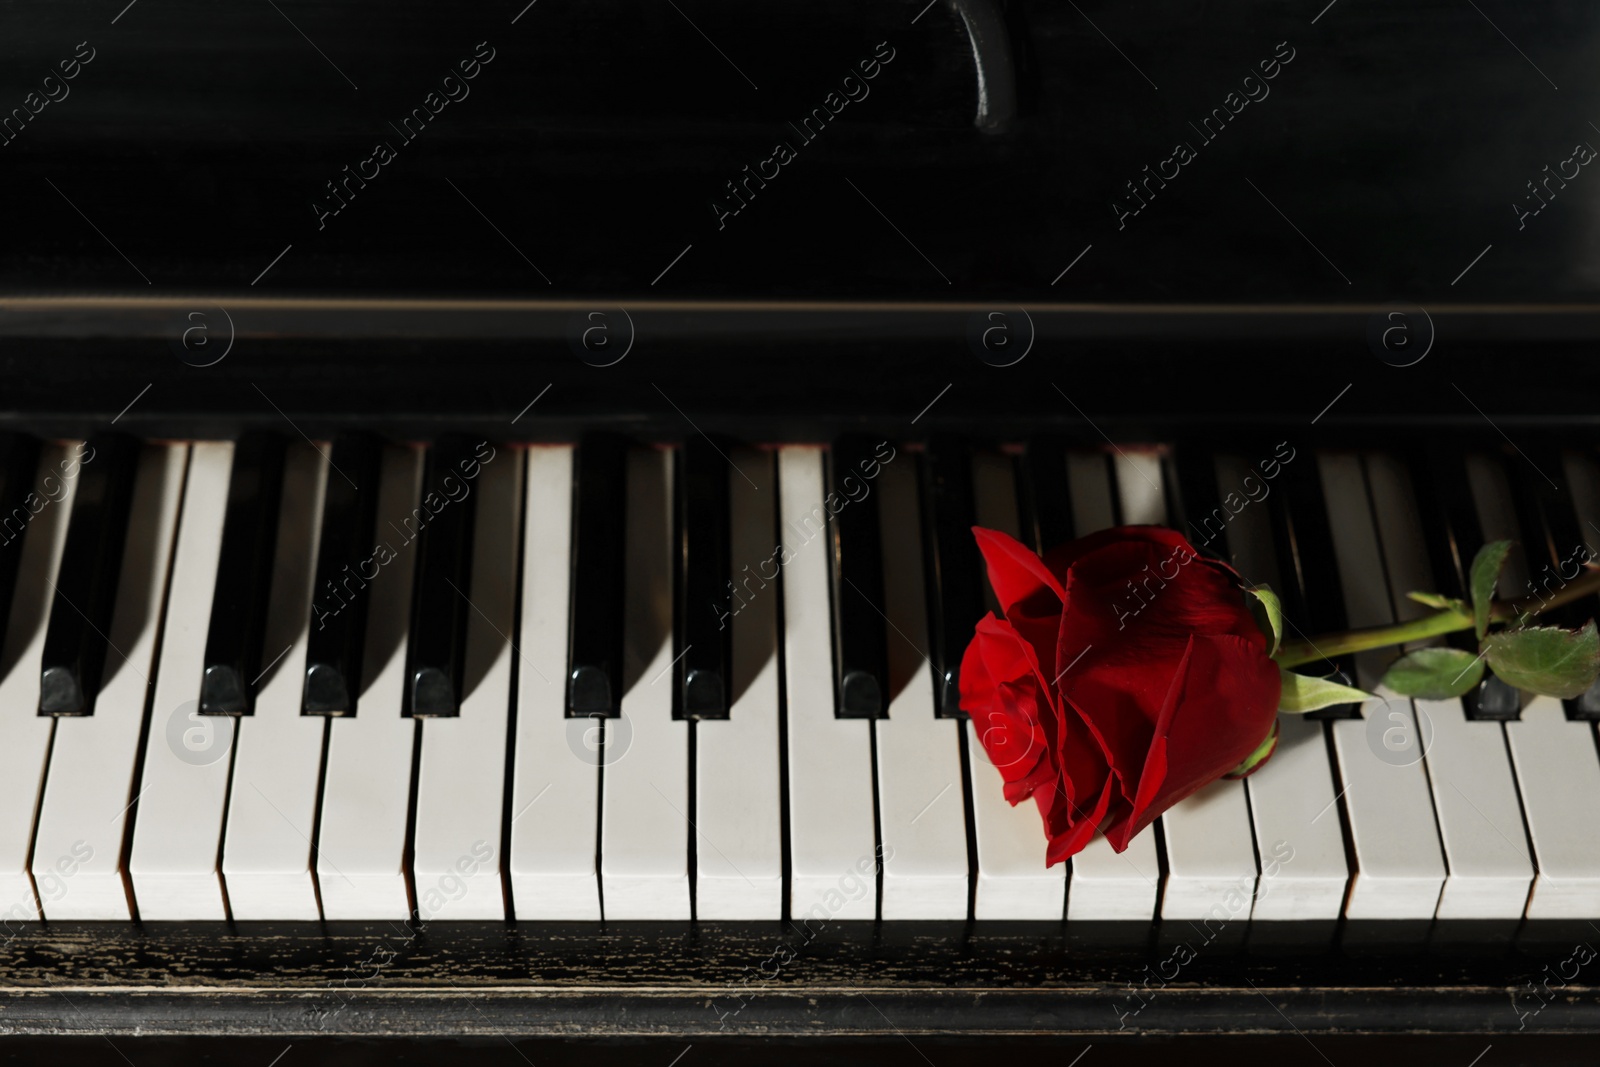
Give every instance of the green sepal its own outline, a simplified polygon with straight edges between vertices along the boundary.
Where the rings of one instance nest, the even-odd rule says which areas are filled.
[[[1223,777],[1230,780],[1245,778],[1264,765],[1274,752],[1279,738],[1279,720],[1274,719],[1269,734],[1254,751]]]
[[[1281,688],[1279,707],[1280,713],[1301,714],[1327,707],[1364,701],[1372,698],[1370,693],[1323,678],[1301,675],[1280,668]]]
[[[1269,656],[1276,654],[1281,644],[1283,629],[1283,614],[1280,599],[1267,585],[1249,588],[1245,591],[1253,598],[1249,603],[1253,615],[1263,634],[1270,637],[1270,645]]]

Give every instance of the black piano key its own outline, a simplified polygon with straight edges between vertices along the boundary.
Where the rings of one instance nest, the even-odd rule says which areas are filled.
[[[1528,574],[1528,587],[1517,595],[1547,599],[1562,589],[1569,579],[1560,572],[1573,566],[1581,567],[1588,542],[1582,535],[1570,491],[1550,483],[1545,476],[1565,482],[1565,471],[1560,450],[1544,442],[1526,441],[1519,455],[1509,456],[1507,462],[1516,465],[1523,456],[1541,473],[1518,466],[1507,467],[1522,540]],[[1593,595],[1540,613],[1537,619],[1544,624],[1577,627],[1595,615]]]
[[[729,714],[731,635],[727,605],[734,593],[729,546],[730,529],[729,466],[722,449],[701,436],[689,438],[680,451],[676,488],[680,544],[679,597],[679,633],[681,644],[676,670],[679,687],[678,717],[693,720],[727,718]]]
[[[836,671],[836,714],[842,718],[873,718],[885,716],[888,687],[883,564],[878,498],[867,472],[877,473],[877,441],[852,433],[834,442],[830,458],[830,492],[843,502],[831,522],[834,583]]]
[[[1056,436],[1038,436],[1028,442],[1022,460],[1022,477],[1018,480],[1024,535],[1031,539],[1033,549],[1042,554],[1075,538],[1075,522],[1066,471],[1066,441]]]
[[[0,636],[9,618],[27,522],[32,513],[27,504],[27,497],[36,490],[35,481],[38,470],[40,443],[35,437],[8,432],[0,435]],[[59,472],[53,472],[47,477],[56,479],[57,488],[41,486],[45,493],[52,496],[61,492]]]
[[[109,434],[90,439],[82,452],[76,489],[43,650],[39,714],[44,715],[91,715],[108,652],[107,638],[120,574],[140,444],[124,434]]]
[[[1412,492],[1417,504],[1435,588],[1429,591],[1470,601],[1470,571],[1473,558],[1485,542],[1462,449],[1431,442],[1412,448],[1407,458]],[[1521,693],[1488,671],[1480,683],[1461,698],[1468,719],[1505,721],[1520,718]],[[1476,635],[1469,631],[1448,635],[1451,646],[1478,655]]]
[[[405,715],[416,717],[453,717],[459,715],[465,660],[468,615],[471,611],[471,574],[476,492],[469,473],[479,469],[479,443],[460,435],[444,435],[428,449],[424,466],[420,512],[426,520],[418,536],[408,649]]]
[[[1277,591],[1284,607],[1286,638],[1307,637],[1348,628],[1338,567],[1319,469],[1313,450],[1303,447],[1281,469],[1282,482],[1279,491],[1267,498],[1283,589]],[[1358,686],[1353,655],[1307,663],[1296,668],[1298,673],[1328,677],[1345,685]],[[1360,718],[1360,705],[1351,703],[1310,712],[1308,717],[1320,719]],[[1276,455],[1271,445],[1261,455]],[[1367,580],[1380,581],[1382,576],[1366,576]]]
[[[283,479],[285,440],[279,435],[266,433],[247,434],[235,444],[206,646],[199,709],[205,715],[252,715],[254,687],[261,669],[262,644],[271,584]]]
[[[1551,441],[1522,441],[1520,452],[1507,456],[1508,472],[1524,548],[1529,586],[1518,595],[1546,599],[1561,591],[1571,579],[1579,575],[1588,556],[1589,539],[1584,537],[1570,489],[1564,487],[1566,475],[1561,449]],[[1600,598],[1590,595],[1537,614],[1534,623],[1576,629],[1600,615]],[[1563,703],[1570,719],[1600,720],[1600,678],[1585,693]],[[1525,460],[1538,471],[1521,466]]]
[[[571,629],[566,713],[570,717],[619,716],[622,687],[624,545],[626,509],[626,442],[614,435],[597,433],[584,436],[576,452],[573,508]]]
[[[1228,547],[1226,521],[1219,521],[1218,512],[1221,502],[1214,454],[1207,447],[1197,443],[1181,442],[1173,447],[1165,462],[1165,485],[1169,525],[1185,535],[1201,554],[1225,560],[1232,559]],[[1224,510],[1221,516],[1232,517]]]
[[[922,465],[925,558],[930,592],[930,657],[934,670],[936,715],[953,719],[964,715],[960,708],[959,674],[961,660],[984,609],[981,580],[982,563],[972,532],[974,516],[971,463],[966,442],[956,435],[937,435],[929,441]]]
[[[306,714],[353,715],[357,713],[368,608],[368,580],[358,572],[363,562],[371,558],[374,545],[377,496],[380,483],[383,448],[380,440],[368,434],[343,435],[333,444],[323,502],[308,640],[302,711]]]

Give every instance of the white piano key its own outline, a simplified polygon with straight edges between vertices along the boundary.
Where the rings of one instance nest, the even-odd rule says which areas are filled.
[[[174,554],[153,703],[146,739],[129,867],[137,907],[142,920],[221,920],[228,916],[217,864],[235,729],[233,717],[199,715],[198,698],[234,449],[229,442],[201,442],[192,446]]]
[[[1600,809],[1600,766],[1594,746],[1593,726],[1586,722],[1567,720],[1560,699],[1540,695],[1525,702],[1520,720],[1504,724],[1516,766],[1527,824],[1537,861],[1537,872],[1525,915],[1529,918],[1600,918],[1600,850],[1595,839],[1593,813]]]
[[[1166,525],[1168,521],[1160,457],[1156,453],[1140,449],[1117,449],[1110,459],[1115,472],[1114,491],[1120,508],[1123,525]]]
[[[609,754],[601,778],[601,872],[605,918],[687,920],[691,917],[688,863],[688,722],[672,718],[673,671],[672,606],[673,587],[672,456],[664,450],[634,449],[628,454],[624,631],[624,685],[620,720],[607,725],[607,747],[615,737],[626,750]]]
[[[1436,915],[1442,919],[1516,918],[1522,916],[1533,875],[1517,792],[1501,723],[1467,720],[1460,698],[1438,701],[1416,700],[1413,707],[1432,725],[1425,761],[1448,870]],[[1403,468],[1392,456],[1368,455],[1367,476],[1395,614],[1402,621],[1420,617],[1433,611],[1406,596],[1412,590],[1435,590],[1415,498]]]
[[[1257,883],[1257,860],[1245,788],[1242,781],[1218,780],[1174,806],[1161,816],[1168,871],[1160,912],[1165,919],[1196,919],[1212,917],[1220,906],[1229,917],[1248,918]],[[1125,524],[1169,525],[1159,456],[1143,451],[1120,452],[1116,459],[1117,484]]]
[[[408,540],[401,522],[412,515],[420,494],[421,452],[415,449],[390,447],[384,450],[371,562],[357,561],[368,572],[377,568],[370,587],[358,715],[330,720],[316,861],[323,916],[328,920],[404,920],[412,915],[405,859],[417,722],[403,715],[408,624],[415,559],[415,539]]]
[[[1113,496],[1114,490],[1107,456],[1102,452],[1072,450],[1067,453],[1068,488],[1073,510],[1075,536],[1082,537],[1117,525],[1116,513]]]
[[[122,865],[122,845],[132,806],[139,737],[154,675],[154,657],[189,448],[182,445],[154,445],[142,449],[132,500],[130,524],[112,622],[107,637],[112,648],[93,716],[58,718],[33,852],[33,874],[47,919],[128,920],[132,913]]]
[[[322,452],[306,441],[289,445],[286,453],[274,559],[261,658],[263,677],[257,679],[254,715],[241,717],[236,727],[234,764],[224,830],[222,871],[234,920],[315,920],[320,918],[312,854],[326,717],[301,714],[313,584],[324,488],[330,470]]]
[[[1251,921],[1336,920],[1344,905],[1350,878],[1327,738],[1322,723],[1297,716],[1281,716],[1278,746],[1268,763],[1246,779],[1261,871]]]
[[[1335,920],[1343,909],[1349,874],[1333,772],[1323,724],[1296,715],[1279,716],[1279,744],[1269,761],[1244,781],[1250,804],[1260,875],[1251,920]],[[1271,539],[1269,513],[1260,504],[1245,507],[1228,524],[1226,537],[1233,564],[1247,582],[1283,589]],[[1225,454],[1216,460],[1220,486],[1240,486],[1253,469],[1245,458]]]
[[[565,685],[568,651],[574,450],[571,446],[532,446],[528,451],[518,687],[513,786],[510,808],[510,882],[517,919],[564,920],[600,920],[601,911],[597,865],[602,728],[588,719],[568,719],[565,714]]]
[[[1377,687],[1386,659],[1377,653],[1356,655],[1359,686],[1378,695],[1362,705],[1362,719],[1335,721],[1332,730],[1357,863],[1346,908],[1347,918],[1433,918],[1438,904],[1446,872],[1412,701]],[[1358,628],[1393,623],[1381,556],[1369,506],[1365,477],[1359,457],[1352,454],[1327,454],[1318,456],[1349,626]]]
[[[1117,854],[1104,836],[1096,836],[1074,857],[1067,900],[1067,918],[1072,921],[1103,920],[1127,920],[1148,921],[1154,916],[1159,870],[1153,834],[1141,834],[1134,838],[1123,853]]]
[[[928,658],[927,609],[916,473],[908,462],[883,466],[877,483],[883,562],[885,604],[880,607],[888,622],[887,653],[889,688],[888,718],[875,721],[879,828],[883,850],[882,919],[965,919],[967,914],[969,882],[964,794],[957,720],[934,717],[932,670]]]
[[[1536,873],[1526,912],[1527,918],[1600,918],[1600,849],[1594,838],[1594,813],[1600,810],[1600,760],[1596,751],[1593,724],[1567,720],[1559,698],[1526,696],[1519,720],[1504,725],[1515,767],[1527,831],[1533,845]],[[1529,569],[1521,545],[1542,543],[1544,531],[1521,531],[1515,519],[1507,477],[1539,477],[1531,468],[1518,467],[1514,473],[1474,455],[1467,465],[1485,541],[1506,539],[1517,542],[1503,570],[1497,592],[1504,599],[1527,595]],[[1597,516],[1579,512],[1587,531]]]
[[[1067,897],[1068,920],[1149,920],[1154,917],[1160,874],[1155,834],[1149,830],[1134,837],[1124,852],[1117,854],[1103,835],[1097,835],[1073,858]],[[1072,451],[1067,458],[1076,534],[1080,537],[1116,525],[1111,476],[1104,453]]]
[[[1014,807],[1004,799],[1004,778],[987,758],[974,723],[967,721],[967,759],[978,867],[974,904],[975,919],[1059,919],[1063,914],[1067,863],[1044,866],[1047,842],[1038,809],[1032,798]],[[980,451],[973,459],[974,501],[977,525],[1020,537],[1014,473],[1004,456]],[[985,584],[987,608],[1000,614],[991,589]]]
[[[1363,702],[1362,719],[1334,721],[1332,732],[1341,775],[1342,795],[1348,811],[1357,864],[1344,914],[1351,919],[1421,919],[1434,917],[1446,872],[1435,827],[1432,841],[1421,838],[1422,814],[1433,817],[1431,797],[1419,763],[1399,766],[1385,762],[1374,752],[1371,737],[1389,733],[1396,738],[1393,748],[1416,747],[1417,728],[1411,701],[1396,697]],[[1416,768],[1416,774],[1395,773]],[[1375,718],[1381,725],[1368,728]]]
[[[876,873],[879,864],[873,821],[873,786],[869,721],[835,718],[827,521],[821,451],[813,446],[791,446],[779,450],[779,468],[787,719],[784,742],[788,761],[791,918],[796,922],[876,918]]]
[[[1257,860],[1245,787],[1241,781],[1215,780],[1161,815],[1168,866],[1167,881],[1160,914],[1167,919],[1197,919],[1215,917],[1220,906],[1229,918],[1245,919],[1250,915],[1257,884]]]
[[[38,802],[49,753],[54,718],[38,716],[42,652],[77,479],[62,476],[63,463],[75,463],[83,445],[75,441],[65,448],[48,444],[40,449],[38,480],[24,505],[33,515],[18,532],[10,516],[5,516],[7,539],[0,551],[22,552],[0,664],[0,801],[0,923],[38,918],[40,914],[28,864]],[[53,495],[46,495],[51,484],[58,486]]]
[[[777,640],[778,560],[775,556],[775,470],[769,453],[743,448],[730,456],[738,470],[728,470],[731,519],[730,560],[740,599],[729,607],[732,632],[731,689],[733,699],[729,719],[699,721],[694,728],[696,780],[696,914],[699,919],[777,919],[782,911],[782,836],[779,761],[779,670]],[[759,488],[753,488],[737,471],[746,472]],[[707,606],[690,605],[690,610],[711,610]]]
[[[476,497],[463,693],[458,717],[421,719],[412,864],[418,914],[422,920],[504,919],[507,913],[500,868],[505,775],[515,618],[515,576],[518,551],[523,453],[500,446],[470,485]]]

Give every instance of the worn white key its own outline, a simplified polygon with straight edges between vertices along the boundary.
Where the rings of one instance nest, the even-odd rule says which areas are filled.
[[[1596,844],[1592,814],[1600,802],[1600,765],[1596,759],[1591,724],[1567,720],[1560,699],[1540,695],[1526,701],[1519,720],[1504,724],[1517,768],[1523,806],[1539,869],[1527,907],[1527,918],[1600,918],[1600,850]]]
[[[1600,761],[1596,752],[1593,724],[1567,720],[1560,700],[1550,696],[1526,697],[1519,720],[1504,724],[1515,766],[1525,821],[1533,846],[1536,871],[1526,913],[1527,918],[1600,918],[1600,849],[1594,833],[1594,813],[1600,810]],[[1528,568],[1521,544],[1541,544],[1545,531],[1520,531],[1513,511],[1506,469],[1474,455],[1467,466],[1485,540],[1517,541],[1502,572],[1497,595],[1507,599],[1528,595]],[[1510,477],[1539,477],[1531,468],[1522,467]],[[1579,513],[1581,519],[1594,521],[1595,515]]]
[[[636,449],[628,455],[624,629],[624,685],[619,722],[607,724],[607,747],[619,746],[602,772],[601,863],[604,911],[607,919],[687,919],[691,917],[688,864],[688,723],[672,718],[673,661],[672,616],[672,456],[664,450]]]
[[[887,718],[875,721],[879,827],[883,851],[882,914],[883,919],[963,919],[967,916],[968,878],[966,822],[957,720],[935,718],[931,664],[927,657],[927,601],[924,579],[916,471],[905,460],[883,466],[876,485],[882,542],[885,604],[880,607],[888,622],[887,655],[890,699]]]
[[[597,865],[600,765],[604,757],[603,728],[591,720],[566,718],[565,695],[569,632],[573,475],[574,449],[570,446],[533,446],[527,451],[527,499],[524,525],[522,611],[513,784],[510,811],[510,879],[515,913],[519,919],[599,921],[601,913]]]
[[[789,828],[791,866],[790,915],[797,924],[842,919],[871,919],[876,917],[876,872],[879,865],[873,821],[873,787],[869,721],[835,718],[832,629],[829,583],[828,535],[821,450],[808,446],[790,446],[779,450],[780,518],[787,718],[784,742],[788,758]]]
[[[738,599],[722,607],[732,631],[731,690],[733,700],[728,720],[705,720],[694,724],[696,779],[696,914],[699,919],[777,919],[782,911],[782,836],[779,761],[779,670],[777,640],[778,559],[774,553],[776,477],[770,454],[742,448],[729,456],[737,469],[728,470],[731,522],[730,557]],[[713,610],[709,605],[689,605],[689,610]],[[756,485],[752,487],[738,471],[746,472]]]
[[[477,494],[462,701],[459,716],[421,720],[412,864],[419,919],[504,919],[507,914],[500,869],[505,767],[513,651],[510,643],[515,621],[515,571],[519,544],[523,453],[500,446],[482,466],[471,490]]]
[[[1245,780],[1257,845],[1258,887],[1251,920],[1335,920],[1343,908],[1349,875],[1334,778],[1323,724],[1298,716],[1279,716],[1279,742],[1270,760]],[[1270,528],[1270,516],[1263,506],[1251,504],[1234,516],[1225,529],[1233,564],[1247,582],[1282,589]],[[1254,472],[1247,459],[1226,454],[1216,460],[1220,486],[1239,486]]]
[[[1257,894],[1250,916],[1253,921],[1337,920],[1346,898],[1350,874],[1346,856],[1327,737],[1321,722],[1288,715],[1280,720],[1278,745],[1267,765],[1246,779],[1260,867]]]
[[[262,676],[256,680],[254,714],[239,718],[224,835],[222,870],[234,920],[315,920],[321,917],[313,874],[312,840],[314,836],[326,717],[301,714],[315,565],[328,464],[322,452],[308,442],[291,444],[286,451],[272,581],[263,633]]]
[[[74,442],[66,447],[42,446],[35,488],[23,505],[32,516],[23,523],[6,516],[0,551],[22,552],[10,614],[4,636],[0,683],[0,924],[38,918],[39,907],[28,865],[38,801],[49,754],[54,718],[38,716],[42,652],[77,481],[78,459],[83,455],[81,443]],[[74,476],[62,476],[69,463]]]
[[[1256,855],[1244,783],[1219,779],[1177,804],[1161,816],[1169,872],[1160,912],[1165,919],[1193,919],[1219,917],[1247,919],[1257,883]],[[1158,455],[1143,451],[1125,451],[1117,454],[1115,465],[1124,523],[1168,525],[1162,468]]]
[[[966,723],[968,772],[972,790],[973,827],[978,865],[974,906],[975,919],[1058,919],[1063,915],[1067,863],[1044,866],[1047,844],[1038,808],[1031,798],[1014,807],[1004,799],[1004,778],[987,757],[975,723]],[[980,451],[973,459],[974,505],[978,525],[1020,537],[1014,472],[1004,456]],[[1000,614],[992,591],[985,584],[987,608]]]
[[[416,552],[414,539],[400,523],[413,515],[420,494],[421,452],[411,448],[388,447],[383,452],[371,563],[362,560],[357,573],[376,572],[370,583],[358,715],[330,720],[316,865],[323,915],[326,920],[406,920],[411,914],[405,859],[416,721],[402,715],[411,599]]]
[[[1357,865],[1346,907],[1347,918],[1432,918],[1436,912],[1446,872],[1418,730],[1410,700],[1378,687],[1387,657],[1363,652],[1356,657],[1359,686],[1377,696],[1363,704],[1361,719],[1335,721],[1332,728]],[[1352,453],[1318,455],[1348,622],[1354,628],[1390,624],[1394,619],[1360,457]]]
[[[34,844],[32,870],[46,919],[128,920],[132,912],[120,856],[133,802],[140,731],[152,684],[154,658],[189,448],[183,445],[152,445],[141,451],[130,512],[130,521],[113,617],[107,636],[111,648],[93,716],[58,718]]]
[[[1460,698],[1445,700],[1417,700],[1413,703],[1421,724],[1425,716],[1426,764],[1448,870],[1436,914],[1440,919],[1519,918],[1524,911],[1533,875],[1516,787],[1501,723],[1467,720]],[[1435,589],[1414,495],[1403,467],[1394,457],[1372,453],[1366,459],[1367,476],[1396,618],[1405,622],[1433,611],[1406,596],[1410,591]]]
[[[1257,884],[1256,857],[1247,798],[1241,781],[1215,780],[1162,815],[1169,872],[1162,904],[1163,919],[1195,919],[1206,918],[1247,919]]]
[[[1148,831],[1135,836],[1121,854],[1114,851],[1105,837],[1098,834],[1073,858],[1067,898],[1068,920],[1150,920],[1154,915],[1160,872],[1154,833]],[[1114,488],[1106,457],[1099,452],[1068,452],[1068,469],[1076,535],[1080,537],[1116,525],[1113,503]]]
[[[199,715],[198,701],[234,448],[228,442],[201,442],[192,446],[174,554],[150,724],[146,740],[129,868],[141,920],[220,920],[228,916],[217,864],[235,730],[233,717]]]

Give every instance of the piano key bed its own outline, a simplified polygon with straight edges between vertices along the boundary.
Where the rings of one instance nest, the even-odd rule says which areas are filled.
[[[1493,537],[1524,541],[1500,592],[1512,596],[1600,512],[1600,469],[1589,455],[1556,452],[1577,492],[1566,500],[1513,493],[1500,453],[1474,452],[1442,479],[1437,455],[1167,443],[1090,448],[1046,438],[998,448],[938,437],[760,448],[706,439],[690,447],[598,438],[571,445],[448,440],[433,448],[364,440],[164,443],[7,440],[6,495],[81,466],[17,531],[0,689],[0,1025],[18,1032],[196,1032],[223,1019],[230,1033],[830,1033],[1424,1031],[1600,1028],[1592,944],[1600,917],[1600,754],[1586,704],[1482,691],[1465,700],[1411,702],[1384,691],[1366,705],[1284,722],[1278,754],[1248,781],[1218,782],[1178,805],[1120,855],[1101,840],[1052,869],[1032,804],[1013,808],[952,696],[970,623],[993,604],[966,531],[977,522],[1040,546],[1117,523],[1164,523],[1283,594],[1290,625],[1303,632],[1411,617],[1410,589],[1453,589],[1448,565]],[[110,508],[87,473],[125,454],[127,504]],[[67,599],[80,566],[116,576],[115,595]],[[1371,690],[1382,663],[1360,656],[1331,665]]]

